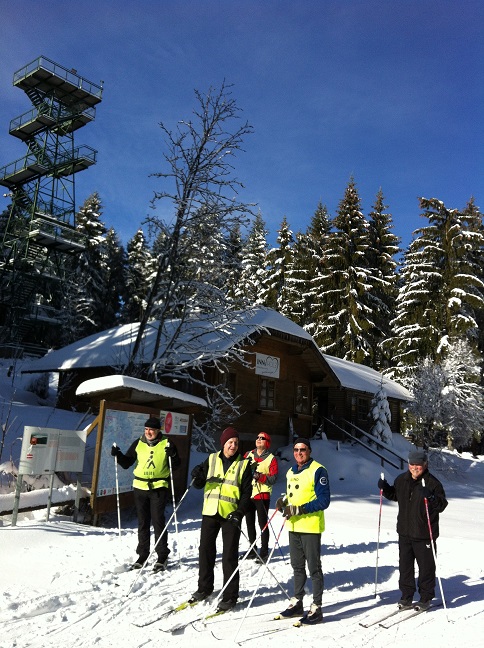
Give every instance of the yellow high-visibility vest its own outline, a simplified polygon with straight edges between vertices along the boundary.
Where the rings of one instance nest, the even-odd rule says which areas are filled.
[[[250,451],[246,458],[252,463],[256,463],[256,468],[257,472],[267,475],[269,474],[270,465],[274,456],[271,452],[263,461],[259,462],[254,462],[252,459],[258,456],[256,452]],[[257,495],[261,493],[272,493],[272,485],[265,483],[255,482],[253,485],[252,493],[251,497],[255,497]]]
[[[169,483],[168,481],[170,473],[168,459],[165,450],[167,439],[162,440],[154,446],[150,446],[140,440],[136,447],[137,463],[133,472],[134,478],[133,483],[133,487],[143,490],[149,490],[163,487],[168,488]]]
[[[209,457],[209,463],[206,483],[204,489],[204,502],[202,510],[202,515],[214,515],[218,513],[224,518],[237,509],[240,498],[240,489],[243,473],[247,465],[247,461],[240,456],[233,462],[225,474],[223,471],[223,463],[219,453],[212,453]]]
[[[302,505],[317,498],[316,497],[314,486],[316,472],[322,465],[313,460],[309,466],[303,471],[295,473],[290,469],[287,474],[287,497],[289,505]],[[292,517],[286,520],[286,525],[289,531],[305,533],[323,533],[325,526],[324,511],[317,511],[315,512]]]

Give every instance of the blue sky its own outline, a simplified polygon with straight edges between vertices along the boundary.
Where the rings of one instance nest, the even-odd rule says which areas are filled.
[[[236,158],[236,174],[246,186],[242,199],[258,204],[273,244],[284,215],[294,231],[305,230],[320,199],[333,216],[352,175],[355,180],[367,215],[381,186],[394,221],[394,231],[407,246],[415,229],[427,223],[420,216],[418,196],[438,197],[450,208],[463,208],[471,196],[484,209],[483,154],[483,43],[484,5],[481,0],[237,0],[85,0],[81,3],[70,0],[0,0],[0,167],[24,155],[25,145],[7,134],[10,120],[31,108],[25,93],[11,85],[14,72],[42,54],[96,83],[104,80],[104,94],[94,122],[76,133],[76,144],[88,144],[98,150],[98,164],[76,176],[77,206],[91,193],[98,190],[104,206],[103,219],[107,226],[114,226],[125,244],[150,212],[149,202],[162,181],[148,176],[163,169],[163,142],[159,121],[174,129],[177,120],[189,117],[196,104],[193,91],[233,83],[233,95],[255,132],[245,140],[245,151]],[[0,210],[8,201],[0,195]]]

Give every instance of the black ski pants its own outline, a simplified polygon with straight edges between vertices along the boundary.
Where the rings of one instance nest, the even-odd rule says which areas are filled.
[[[257,536],[255,524],[256,514],[257,514],[258,523],[261,530],[263,529],[261,536],[261,548],[260,555],[264,557],[268,554],[269,531],[268,520],[268,514],[270,503],[270,499],[251,499],[249,506],[245,516],[249,541],[251,545],[255,542]]]
[[[223,585],[227,583],[238,566],[238,553],[240,534],[240,529],[224,518],[217,514],[213,516],[202,516],[201,533],[199,551],[199,568],[198,591],[212,594],[214,587],[214,570],[216,558],[216,542],[218,534],[222,530],[222,555]],[[238,599],[239,589],[239,570],[237,572],[225,589],[222,598],[225,601]]]
[[[418,577],[417,584],[420,600],[429,601],[435,597],[435,588],[436,568],[430,540],[418,540],[399,535],[399,587],[403,598],[412,598],[416,590],[415,575],[415,561],[417,562],[418,568]],[[436,551],[436,544],[434,543],[435,553]]]
[[[159,562],[163,562],[167,559],[170,552],[168,548],[168,539],[166,530],[158,543],[158,540],[165,526],[165,508],[169,490],[166,488],[160,488],[149,490],[143,490],[134,488],[134,497],[138,521],[138,542],[137,553],[142,563],[147,559],[150,553],[150,533],[151,525],[153,525],[156,546],[156,551]]]

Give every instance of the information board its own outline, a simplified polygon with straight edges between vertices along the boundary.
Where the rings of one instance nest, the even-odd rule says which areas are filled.
[[[132,442],[143,435],[147,414],[143,413],[111,409],[107,408],[105,412],[98,472],[98,478],[96,488],[96,498],[116,494],[116,473],[115,462],[111,453],[112,444],[115,443],[123,453],[127,451]],[[166,411],[159,411],[162,432],[166,437],[175,436],[188,436],[190,418],[188,414]],[[119,492],[124,493],[133,490],[133,468],[125,470],[118,466],[118,478]]]

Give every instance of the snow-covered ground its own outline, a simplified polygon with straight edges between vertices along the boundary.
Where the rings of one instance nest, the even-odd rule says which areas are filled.
[[[484,460],[446,452],[431,455],[431,469],[443,482],[450,504],[441,517],[441,536],[438,542],[438,570],[447,604],[388,629],[377,626],[365,628],[359,624],[377,613],[376,608],[393,607],[398,599],[398,551],[395,525],[397,506],[384,500],[382,508],[377,593],[375,599],[375,574],[380,502],[376,483],[382,468],[374,457],[361,448],[325,440],[313,441],[313,456],[329,469],[333,501],[326,513],[326,530],[323,536],[322,562],[325,575],[324,624],[313,627],[293,628],[291,620],[273,621],[274,615],[286,606],[286,595],[292,595],[292,571],[289,563],[287,533],[283,530],[269,566],[273,574],[250,561],[241,564],[240,604],[234,611],[204,623],[196,621],[177,633],[170,632],[175,625],[206,616],[215,600],[157,621],[161,614],[189,597],[197,585],[201,492],[190,488],[177,514],[177,535],[174,526],[170,526],[172,551],[169,571],[154,576],[149,565],[141,574],[126,571],[136,554],[136,519],[123,511],[120,535],[115,514],[105,519],[101,528],[75,523],[52,508],[49,522],[45,522],[45,509],[20,515],[16,528],[11,526],[11,515],[0,516],[0,648],[45,648],[58,645],[80,648],[139,648],[147,645],[186,646],[189,641],[204,646],[262,643],[277,646],[303,641],[306,647],[378,647],[418,645],[476,647],[483,645],[484,617],[484,568],[482,564],[482,539],[484,512]],[[22,421],[22,411],[37,424],[45,407],[21,403],[21,390],[16,391],[13,413]],[[48,425],[67,428],[79,414],[55,411]],[[278,512],[272,519],[273,537],[281,531],[282,519]],[[408,443],[394,434],[394,445],[406,454]],[[282,476],[275,488],[273,500],[284,490],[285,481]],[[216,594],[222,582],[220,563],[216,567]],[[391,481],[399,470],[384,468],[386,477]],[[290,463],[281,460],[280,471],[284,475]],[[204,457],[192,452],[192,466]],[[241,540],[241,553],[249,546],[245,539]],[[292,458],[291,448],[286,449],[283,457]],[[442,601],[441,590],[437,587],[437,601]],[[258,592],[248,608],[254,589]],[[309,593],[304,603],[311,604]]]

